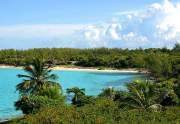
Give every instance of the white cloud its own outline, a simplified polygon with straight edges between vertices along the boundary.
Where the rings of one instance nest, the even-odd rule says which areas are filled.
[[[85,27],[85,25],[71,24],[35,24],[33,25],[20,25],[4,26],[0,26],[0,37],[4,37],[21,38],[38,38],[36,37],[40,38],[45,37],[43,38],[54,37],[67,36],[72,35],[75,31],[80,30],[84,27]]]
[[[149,7],[149,10],[155,11],[154,10],[158,11],[163,7],[158,3],[153,3],[155,4],[151,4]]]
[[[147,8],[139,10],[128,11],[122,12],[118,12],[113,15],[117,16],[112,19],[117,21],[111,23],[107,23],[104,27],[100,29],[96,28],[96,32],[97,32],[102,35],[96,35],[98,38],[92,40],[100,41],[100,40],[106,43],[107,46],[111,46],[109,45],[115,46],[111,44],[113,43],[118,45],[115,47],[128,47],[132,48],[139,47],[165,47],[163,46],[172,47],[176,42],[180,42],[180,3],[174,3],[169,0],[165,0],[161,3],[154,3],[150,5],[147,6]],[[92,39],[94,37],[88,37],[88,39]],[[97,27],[102,25],[96,25]]]
[[[161,7],[161,11],[163,11],[164,17],[157,23],[156,27],[158,32],[157,36],[158,36],[163,39],[166,40],[178,40],[176,41],[180,40],[177,36],[180,34],[180,4],[173,5],[170,1],[166,0],[165,0],[163,5]]]
[[[78,31],[83,29],[87,25],[75,24],[34,24],[32,25],[16,25],[4,26],[0,26],[0,49],[5,48],[11,48],[22,49],[42,47],[79,47],[71,41],[76,40],[77,36],[73,34],[75,34]],[[74,44],[73,46],[70,44]]]
[[[101,30],[100,28],[93,25],[89,25],[91,26],[87,26],[85,29],[85,30],[84,34],[86,39],[89,40],[98,40],[96,41],[100,40],[100,36]]]
[[[175,3],[169,0],[165,0],[159,3],[154,3],[145,7],[147,8],[142,9],[120,12],[114,14],[111,21],[105,20],[101,23],[95,24],[55,24],[33,25],[24,25],[4,26],[0,26],[0,44],[6,44],[1,42],[16,39],[22,42],[27,42],[33,40],[39,42],[36,40],[42,40],[47,41],[40,44],[46,43],[48,44],[44,46],[50,46],[53,44],[57,47],[117,47],[121,47],[125,48],[126,47],[130,48],[145,47],[165,47],[163,46],[172,47],[176,42],[180,42],[180,3]]]
[[[113,40],[120,40],[119,32],[121,31],[122,27],[121,25],[116,23],[113,23],[110,25],[109,26],[105,32],[106,32],[106,36]]]
[[[133,32],[129,32],[128,34],[124,35],[122,35],[122,40],[126,41],[127,42],[134,42],[138,44],[139,42],[142,43],[146,42],[144,43],[148,42],[148,41],[147,37],[143,36],[141,36]],[[143,44],[141,44],[141,45],[142,45]]]
[[[84,39],[87,39],[85,40],[89,45],[89,47],[104,47],[102,46],[109,47],[127,47],[134,48],[145,45],[148,41],[148,38],[139,34],[138,34],[135,32],[124,32],[123,26],[119,23],[114,23],[108,23],[104,25],[94,25],[88,26],[84,29],[82,34],[84,35]]]

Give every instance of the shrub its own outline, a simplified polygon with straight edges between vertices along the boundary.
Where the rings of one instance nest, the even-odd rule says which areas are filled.
[[[78,107],[78,108],[70,106],[65,106],[59,105],[55,107],[48,107],[40,109],[38,113],[25,116],[25,118],[17,123],[34,124],[178,124],[180,121],[180,107],[170,107],[166,108],[166,110],[160,112],[156,112],[140,110],[124,110],[119,108],[117,103],[109,99],[108,99],[100,98],[102,99],[97,99],[95,103],[86,105],[82,107]]]
[[[40,108],[48,106],[54,106],[60,104],[62,104],[64,100],[62,99],[64,98],[54,99],[49,99],[48,97],[44,96],[36,96],[32,95],[34,96],[23,96],[16,102],[15,103],[16,109],[19,110],[23,110],[21,111],[25,114],[36,113]]]

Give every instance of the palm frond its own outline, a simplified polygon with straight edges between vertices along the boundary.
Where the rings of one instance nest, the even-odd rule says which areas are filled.
[[[16,89],[20,91],[19,92],[23,93],[27,93],[34,94],[44,86],[50,86],[57,83],[56,82],[56,81],[58,77],[57,75],[49,73],[51,72],[50,66],[47,66],[43,60],[37,59],[33,59],[31,63],[27,63],[25,67],[24,66],[24,70],[26,74],[20,74],[16,75],[20,78],[23,78],[24,80],[23,82],[17,85]]]

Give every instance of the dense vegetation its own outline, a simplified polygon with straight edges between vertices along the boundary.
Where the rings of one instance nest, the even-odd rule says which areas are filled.
[[[169,107],[165,110],[160,112],[156,112],[139,110],[126,110],[120,109],[116,103],[110,100],[106,99],[98,99],[100,100],[96,100],[94,104],[90,104],[85,106],[76,108],[77,107],[69,106],[65,106],[47,107],[43,109],[41,109],[38,113],[25,116],[23,119],[18,119],[14,121],[14,123],[23,124],[179,124],[180,120],[180,108],[178,107]]]
[[[27,75],[17,75],[25,80],[16,86],[20,94],[20,99],[15,104],[16,108],[22,110],[25,115],[23,118],[13,120],[8,123],[37,124],[120,124],[139,124],[143,123],[150,124],[179,124],[180,122],[180,66],[180,47],[177,43],[174,48],[171,50],[165,48],[159,49],[148,49],[144,50],[140,49],[135,50],[109,49],[106,48],[81,50],[77,49],[35,49],[23,51],[7,50],[1,51],[0,53],[6,53],[4,59],[2,59],[2,63],[9,62],[5,64],[9,64],[24,65],[24,69],[27,73]],[[75,65],[86,66],[98,66],[118,68],[142,68],[149,71],[150,80],[137,80],[127,84],[127,89],[122,91],[111,88],[104,89],[99,95],[95,97],[85,95],[85,89],[80,89],[77,87],[67,89],[67,94],[73,94],[71,105],[64,102],[64,97],[61,88],[56,81],[57,77],[50,71],[51,64],[71,64],[75,61]],[[42,58],[46,61],[39,59],[31,59],[35,57]]]
[[[48,61],[58,65],[59,64],[74,64],[82,66],[101,66],[119,68],[126,68],[131,67],[142,68],[146,67],[146,59],[151,58],[153,57],[157,59],[159,58],[160,60],[155,60],[158,62],[162,59],[167,58],[171,59],[172,60],[176,59],[179,55],[180,49],[180,45],[176,43],[176,46],[171,50],[170,50],[166,48],[158,49],[159,48],[141,49],[141,48],[133,50],[124,49],[112,48],[113,49],[107,48],[83,49],[63,48],[41,48],[37,49],[21,50],[16,50],[12,49],[6,50],[0,50],[0,64],[7,64],[19,66],[20,65],[24,65],[25,63],[33,58],[42,58]]]
[[[37,112],[41,107],[55,105],[62,104],[64,101],[64,99],[62,95],[61,87],[56,81],[57,77],[58,79],[57,75],[51,73],[52,70],[50,69],[51,65],[46,65],[46,64],[43,60],[37,59],[33,59],[31,63],[26,63],[28,64],[24,67],[24,71],[28,74],[20,74],[16,75],[20,78],[23,78],[23,81],[16,86],[16,88],[19,92],[20,96],[20,98],[15,104],[17,110],[22,110],[23,113],[26,114]]]

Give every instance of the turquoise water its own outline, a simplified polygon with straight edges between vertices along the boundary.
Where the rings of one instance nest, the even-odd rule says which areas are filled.
[[[57,70],[53,72],[59,76],[59,81],[65,92],[67,88],[70,88],[76,86],[80,88],[85,88],[88,95],[96,95],[101,92],[103,88],[112,87],[123,89],[124,88],[124,84],[138,78],[142,78],[144,76],[140,74],[124,73],[116,73],[98,72],[78,71],[59,71]],[[12,68],[3,68],[5,69],[0,69],[0,119],[3,119],[13,117],[21,114],[21,112],[15,110],[14,103],[18,98],[18,93],[17,93],[15,88],[18,83],[21,82],[21,79],[17,78],[16,74],[20,74],[24,73],[23,70]]]

